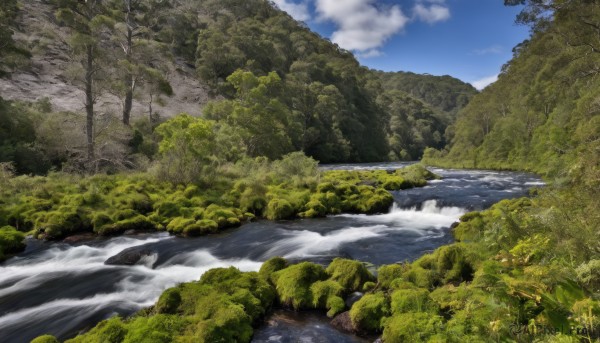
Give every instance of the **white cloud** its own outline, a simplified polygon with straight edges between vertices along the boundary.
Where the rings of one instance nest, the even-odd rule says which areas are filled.
[[[356,54],[358,58],[362,58],[364,59],[378,57],[384,55],[384,54],[381,50],[377,49],[372,49],[364,52],[360,52]]]
[[[489,85],[497,81],[499,75],[497,74],[495,75],[490,76],[471,82],[471,83],[475,88],[479,90],[483,90],[485,88]]]
[[[374,55],[378,50],[389,38],[403,29],[409,21],[398,5],[383,8],[377,6],[375,0],[315,0],[316,10],[321,20],[329,20],[335,23],[338,28],[332,35],[331,40],[342,48]]]
[[[448,20],[451,16],[449,8],[445,5],[444,1],[436,0],[429,0],[425,2],[418,2],[413,9],[413,13],[415,18],[426,22],[432,24],[443,21]]]
[[[502,53],[504,51],[503,50],[502,46],[498,45],[494,45],[486,48],[473,50],[473,54],[478,55],[498,54]]]
[[[281,10],[286,12],[295,19],[299,21],[308,21],[311,17],[308,7],[308,4],[304,1],[300,3],[296,3],[292,0],[272,0],[277,6]]]

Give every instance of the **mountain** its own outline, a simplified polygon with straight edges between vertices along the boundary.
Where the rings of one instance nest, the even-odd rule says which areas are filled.
[[[87,169],[92,155],[103,162],[101,168],[114,170],[137,168],[154,159],[156,138],[152,131],[157,123],[183,112],[216,120],[218,130],[231,135],[229,141],[243,154],[276,158],[293,151],[302,151],[322,162],[360,162],[419,158],[426,147],[444,148],[446,127],[453,122],[454,114],[475,92],[472,87],[448,76],[440,77],[402,73],[385,74],[362,67],[351,53],[323,38],[264,0],[192,0],[132,2],[135,6],[124,7],[122,1],[92,1],[85,5],[71,0],[11,1],[0,4],[9,18],[4,30],[13,43],[7,50],[0,92],[10,106],[29,107],[27,118],[12,118],[2,126],[6,131],[19,120],[31,122],[31,129],[24,142],[15,136],[0,142],[0,161],[14,161],[19,172],[43,173],[51,167],[72,170]],[[267,93],[262,100],[247,96],[270,75]],[[142,155],[128,144],[137,134],[145,143]],[[246,73],[238,83],[230,78],[238,69]],[[85,48],[93,46],[90,65],[86,65]],[[45,160],[41,166],[25,166],[22,161]],[[27,146],[25,156],[6,146]],[[85,84],[90,84],[89,102]],[[90,71],[90,81],[86,83],[86,71]],[[56,139],[57,131],[67,139]]]

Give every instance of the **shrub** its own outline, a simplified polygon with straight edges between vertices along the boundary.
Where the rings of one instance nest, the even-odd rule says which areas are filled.
[[[326,269],[327,274],[330,275],[330,279],[336,281],[347,291],[353,291],[360,290],[363,284],[374,279],[373,275],[369,272],[363,264],[357,261],[349,260],[347,259],[335,258],[331,264]]]
[[[295,310],[312,307],[312,293],[310,288],[313,283],[326,279],[327,275],[323,267],[313,263],[307,262],[303,262],[298,264],[290,266],[273,274],[274,283],[281,302],[287,306],[293,307]]]
[[[273,198],[268,204],[266,212],[266,217],[271,220],[277,220],[288,219],[294,216],[295,214],[294,208],[292,206],[287,200],[278,198]]]
[[[350,310],[350,316],[353,326],[357,331],[376,332],[380,331],[383,325],[382,320],[391,313],[388,301],[383,292],[378,292],[373,294],[367,294],[355,303]]]

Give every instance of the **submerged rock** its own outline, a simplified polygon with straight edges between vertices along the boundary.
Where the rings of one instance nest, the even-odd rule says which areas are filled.
[[[110,265],[128,265],[145,264],[147,258],[155,255],[154,251],[147,249],[142,249],[135,247],[126,249],[115,255],[107,259],[103,264]]]
[[[356,332],[352,324],[352,322],[350,317],[349,310],[338,315],[331,321],[331,325],[339,330],[347,332],[352,333]]]
[[[345,305],[346,303],[347,308],[351,308],[354,303],[361,299],[364,295],[364,293],[358,292],[353,292],[345,301]]]

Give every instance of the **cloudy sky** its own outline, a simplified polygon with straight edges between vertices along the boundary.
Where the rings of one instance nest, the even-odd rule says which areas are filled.
[[[438,75],[452,75],[481,89],[496,79],[502,65],[512,57],[512,47],[528,37],[528,29],[514,24],[514,19],[519,9],[503,7],[503,0],[273,0],[277,5],[298,20],[304,21],[311,28],[346,49],[354,52],[363,65],[376,69],[390,71],[408,71]]]

